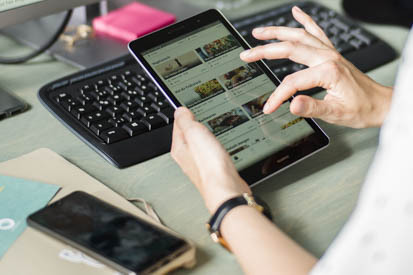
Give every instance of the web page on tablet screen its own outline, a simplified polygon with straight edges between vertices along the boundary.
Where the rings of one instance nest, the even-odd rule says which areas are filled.
[[[255,63],[245,63],[239,58],[239,54],[244,50],[223,24],[218,21],[209,25],[149,50],[142,54],[145,59],[160,76],[171,91],[182,105],[186,106],[195,114],[196,118],[213,132],[231,156],[238,170],[245,168],[258,161],[314,133],[313,129],[303,119],[291,114],[289,110],[289,103],[283,104],[277,111],[270,115],[264,115],[262,109],[267,99],[275,89],[275,85]]]

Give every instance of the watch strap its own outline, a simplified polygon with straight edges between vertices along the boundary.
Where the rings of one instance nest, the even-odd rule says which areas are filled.
[[[239,196],[228,200],[223,203],[216,211],[212,217],[210,219],[208,223],[209,224],[209,228],[208,228],[211,233],[214,232],[220,231],[220,226],[222,222],[222,221],[228,212],[234,208],[241,205],[247,205],[247,202],[243,196]]]
[[[269,210],[257,203],[253,196],[247,193],[245,193],[240,196],[230,199],[224,202],[215,212],[212,216],[209,221],[206,225],[209,231],[214,242],[220,243],[223,246],[229,251],[230,251],[229,247],[225,240],[221,237],[220,228],[221,224],[225,216],[234,208],[241,205],[247,205],[254,208],[258,211],[262,213],[266,216],[271,219],[271,215]],[[264,203],[265,207],[267,205]]]

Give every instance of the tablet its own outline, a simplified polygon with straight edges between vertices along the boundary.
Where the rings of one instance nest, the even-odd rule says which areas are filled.
[[[209,10],[200,14],[131,42],[128,48],[140,64],[166,97],[173,107],[186,106],[193,112],[197,120],[205,125],[217,138],[228,152],[241,176],[248,184],[253,185],[326,147],[330,139],[312,119],[306,119],[292,115],[289,110],[289,101],[285,102],[278,110],[269,115],[263,114],[262,109],[267,99],[280,83],[278,79],[262,61],[247,63],[243,62],[239,56],[242,51],[250,47],[224,16],[218,10]]]

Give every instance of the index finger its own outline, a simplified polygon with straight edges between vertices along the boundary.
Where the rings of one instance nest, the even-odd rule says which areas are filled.
[[[294,6],[292,10],[293,15],[296,20],[303,25],[306,31],[315,37],[319,39],[327,45],[332,48],[334,48],[333,44],[331,42],[324,32],[314,21],[308,14],[301,10],[298,6]]]
[[[263,27],[254,29],[252,33],[255,38],[260,40],[264,40],[277,39],[281,41],[290,41],[299,42],[306,45],[318,48],[327,48],[327,46],[320,40],[305,30],[301,28],[294,28],[279,26],[271,26],[267,27]]]
[[[256,47],[245,51],[240,54],[241,59],[246,62],[253,62],[257,61],[261,59],[282,59],[287,58],[297,63],[306,65],[310,67],[315,66],[324,62],[331,57],[331,49],[324,49],[316,48],[296,42],[290,41],[286,41],[284,42],[274,43]]]

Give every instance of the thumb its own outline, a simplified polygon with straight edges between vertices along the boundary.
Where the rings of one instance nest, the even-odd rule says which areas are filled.
[[[290,108],[291,113],[298,116],[307,117],[321,118],[322,119],[327,117],[330,113],[331,107],[328,103],[323,100],[318,100],[308,96],[303,95],[299,95],[294,98],[291,103]]]

